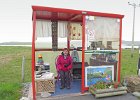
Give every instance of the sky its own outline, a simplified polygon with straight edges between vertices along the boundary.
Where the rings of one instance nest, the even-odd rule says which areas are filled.
[[[124,15],[122,29],[122,39],[127,41],[127,40],[131,41],[132,39],[132,35],[133,15],[133,7],[129,5],[128,6],[128,2],[139,4],[140,4],[140,0],[0,0],[0,42],[9,42],[13,41],[26,42],[31,42],[32,40],[32,10],[31,6],[34,5],[44,6],[51,7],[65,8],[70,9],[83,10],[108,13],[113,13],[120,14]],[[140,41],[140,28],[139,30],[140,22],[140,7],[138,7],[136,8],[135,27],[135,41]]]

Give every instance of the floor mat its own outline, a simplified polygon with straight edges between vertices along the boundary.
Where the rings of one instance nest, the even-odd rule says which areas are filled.
[[[63,88],[65,89],[60,89],[60,87],[58,83],[56,83],[55,92],[55,93],[51,95],[53,96],[66,94],[77,93],[81,92],[81,80],[73,80],[71,84],[71,89]]]

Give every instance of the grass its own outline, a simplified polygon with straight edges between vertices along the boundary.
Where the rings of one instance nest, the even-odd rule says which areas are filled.
[[[8,83],[0,83],[0,100],[19,100],[20,95],[21,97],[21,91],[20,93],[21,87],[21,85],[17,83],[10,83],[12,84]]]
[[[21,75],[21,70],[22,60],[23,54],[25,57],[25,78],[24,82],[31,82],[31,48],[29,47],[1,47],[0,45],[0,100],[19,100],[19,99],[21,96],[21,88],[22,90],[21,82],[22,84]],[[138,55],[138,50],[135,50],[134,52],[134,56],[132,59],[130,54],[131,52],[131,50],[127,49],[129,50],[123,50],[122,53],[122,63],[121,72],[121,76],[122,80],[125,76],[132,75],[136,75],[137,71]],[[45,62],[49,62],[50,63],[51,71],[54,72],[55,72],[55,64],[54,66],[55,59],[58,54],[60,54],[60,52],[42,52],[38,51],[40,52],[36,52],[36,56],[37,55],[41,53],[43,55],[44,59]],[[89,55],[85,56],[87,57],[91,56]],[[86,61],[89,61],[89,59],[86,59]],[[81,51],[80,54],[81,55]],[[81,58],[81,56],[79,57]]]
[[[122,61],[121,66],[121,77],[122,79],[127,76],[134,75],[138,74],[137,73],[137,69],[138,59],[139,57],[138,50],[134,50],[134,55],[132,59],[131,56],[131,50],[129,49],[125,50],[123,50],[122,53],[122,59],[121,63]]]
[[[21,82],[22,84],[21,76],[21,72],[22,58],[23,54],[26,58],[25,71],[25,82],[31,81],[31,48],[27,47],[0,47],[0,100],[19,100],[19,99],[21,96]]]

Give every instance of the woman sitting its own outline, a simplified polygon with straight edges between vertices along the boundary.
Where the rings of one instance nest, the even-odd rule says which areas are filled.
[[[70,56],[67,48],[64,48],[64,49],[61,55],[60,54],[57,60],[57,68],[58,72],[60,75],[61,82],[61,86],[60,89],[64,89],[66,87],[68,89],[70,89],[70,79],[71,75],[70,77],[70,71],[72,68],[72,60],[71,56]]]

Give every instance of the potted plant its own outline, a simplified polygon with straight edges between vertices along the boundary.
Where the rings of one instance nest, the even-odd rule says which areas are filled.
[[[89,87],[89,91],[94,95],[95,95],[96,98],[110,96],[118,95],[122,94],[126,94],[128,92],[126,90],[128,89],[126,87],[122,87],[122,85],[118,82],[112,82],[108,83],[104,82],[97,82],[96,84],[92,85]]]

